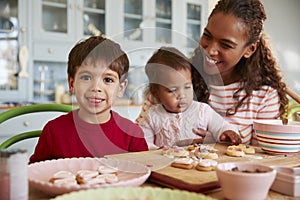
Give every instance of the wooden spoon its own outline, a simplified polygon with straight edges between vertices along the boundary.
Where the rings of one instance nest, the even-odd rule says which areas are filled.
[[[290,89],[288,88],[287,87],[285,91],[287,95],[288,95],[293,99],[299,104],[300,104],[300,96]],[[289,119],[286,118],[282,119],[283,126],[284,125],[288,124],[288,120]]]
[[[300,96],[290,89],[288,88],[286,88],[285,92],[293,99],[299,104],[300,104]]]

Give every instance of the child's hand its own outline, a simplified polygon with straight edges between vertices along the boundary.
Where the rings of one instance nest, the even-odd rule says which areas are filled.
[[[191,144],[202,144],[204,140],[205,136],[206,138],[207,133],[208,132],[200,128],[194,128],[192,129],[193,133],[195,133],[197,136],[201,136],[199,138],[195,139],[193,139]]]
[[[230,142],[234,145],[240,144],[242,141],[240,135],[235,132],[231,130],[226,130],[228,131],[224,131],[220,137],[220,141],[227,142],[225,141]]]
[[[201,136],[204,141],[205,136],[207,135],[207,131],[200,128],[194,128],[192,129],[193,133],[194,133],[199,136]]]

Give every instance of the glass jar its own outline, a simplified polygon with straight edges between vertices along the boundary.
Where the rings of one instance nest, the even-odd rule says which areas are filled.
[[[0,150],[0,200],[28,200],[28,185],[27,162],[27,151],[18,149],[19,150]]]

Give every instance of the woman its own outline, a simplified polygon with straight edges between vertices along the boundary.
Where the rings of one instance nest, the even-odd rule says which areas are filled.
[[[216,5],[209,17],[208,23],[200,40],[200,44],[204,51],[199,47],[192,58],[192,62],[197,69],[194,73],[194,84],[196,95],[202,97],[198,100],[204,100],[208,99],[209,104],[218,112],[224,116],[230,122],[238,126],[244,143],[256,143],[256,137],[252,125],[253,120],[260,119],[275,119],[279,117],[285,118],[286,108],[288,101],[285,91],[286,86],[282,79],[276,61],[266,40],[266,35],[263,29],[263,23],[266,18],[266,14],[263,6],[260,0],[221,0]],[[203,76],[209,88],[203,88],[203,84],[197,82],[199,73]],[[218,76],[222,79],[221,83],[215,83]],[[203,63],[199,57],[204,54]]]

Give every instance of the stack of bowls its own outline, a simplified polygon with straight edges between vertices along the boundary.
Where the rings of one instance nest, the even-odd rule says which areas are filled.
[[[271,154],[293,154],[299,152],[300,148],[300,122],[290,121],[287,125],[283,125],[281,120],[255,120],[253,123],[253,127],[257,136],[258,143],[262,149],[264,151]]]

